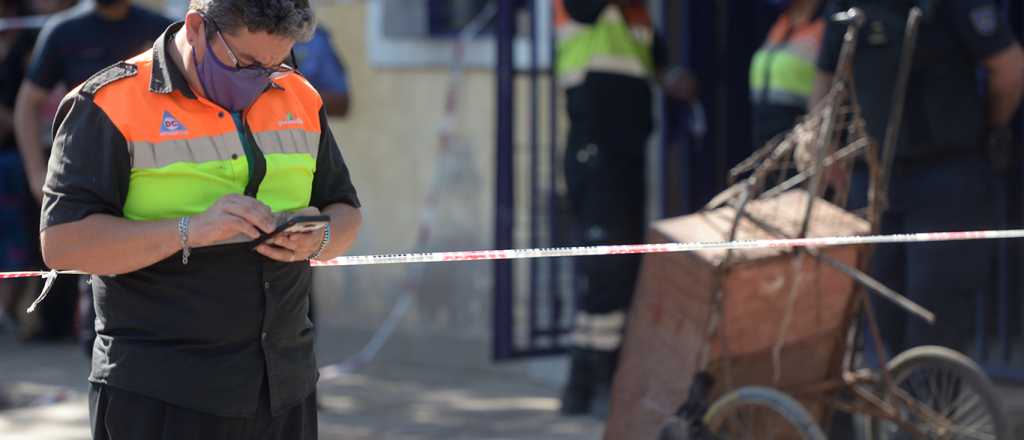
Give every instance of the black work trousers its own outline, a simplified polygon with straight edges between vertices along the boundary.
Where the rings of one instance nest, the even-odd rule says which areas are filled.
[[[184,440],[316,440],[318,433],[317,413],[315,392],[310,394],[303,402],[276,416],[272,416],[269,410],[269,398],[265,383],[260,395],[260,401],[254,418],[221,417],[174,406],[158,400],[106,385],[93,383],[89,395],[91,429],[94,440]]]
[[[563,162],[572,216],[572,232],[575,243],[586,246],[642,243],[644,238],[646,187],[645,147],[651,129],[649,120],[631,114],[637,112],[650,112],[649,97],[638,100],[649,107],[631,105],[618,108],[613,92],[638,94],[649,93],[646,83],[628,79],[619,82],[609,78],[591,79],[584,85],[569,90],[568,97],[570,124],[568,145]],[[628,308],[638,273],[640,261],[640,255],[576,257],[576,297],[578,309],[591,314],[603,314]]]

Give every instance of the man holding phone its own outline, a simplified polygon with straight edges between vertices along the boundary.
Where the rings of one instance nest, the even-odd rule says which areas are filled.
[[[330,259],[348,250],[361,223],[359,201],[342,154],[328,126],[321,98],[286,61],[295,42],[308,39],[316,24],[308,0],[193,0],[184,21],[171,25],[149,51],[101,71],[66,96],[57,115],[54,146],[44,190],[40,239],[44,258],[51,268],[91,272],[97,314],[90,397],[93,438],[178,438],[315,439],[317,435],[315,392],[317,373],[311,322],[307,318],[312,277],[308,259]],[[310,216],[291,222],[313,230],[306,232],[283,232],[261,241],[278,228],[281,213]]]

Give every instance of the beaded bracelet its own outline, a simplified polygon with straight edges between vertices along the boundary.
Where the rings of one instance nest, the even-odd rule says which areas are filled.
[[[330,241],[331,235],[331,226],[329,223],[325,225],[323,237],[320,243],[319,248],[307,259],[314,260],[318,258],[326,248]]]
[[[178,225],[179,237],[182,249],[182,264],[187,266],[190,253],[190,249],[188,245],[188,239],[190,224],[190,217],[186,216],[179,219]]]

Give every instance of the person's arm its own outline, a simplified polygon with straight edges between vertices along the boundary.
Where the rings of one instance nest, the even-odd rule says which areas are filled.
[[[317,158],[317,165],[311,194],[310,205],[331,217],[331,236],[327,246],[317,257],[318,261],[336,257],[347,251],[355,240],[362,221],[359,198],[351,181],[347,165],[329,127],[325,110],[321,108],[320,115],[321,135]],[[257,247],[257,251],[271,258],[282,261],[292,261],[307,259],[317,251],[324,236],[324,231],[319,232],[287,234],[283,237],[273,239],[271,244]]]
[[[1009,125],[1024,95],[1024,52],[1017,43],[983,60],[983,64],[988,72],[988,118],[990,127],[1003,127]]]
[[[57,128],[43,197],[40,240],[43,259],[50,268],[61,270],[78,270],[94,274],[113,275],[127,273],[149,266],[174,254],[182,248],[177,219],[154,221],[134,221],[123,218],[123,204],[127,195],[131,168],[127,142],[102,110],[92,102],[91,97],[76,91],[66,97],[57,114]],[[266,232],[272,231],[275,225],[270,209],[254,199],[239,195],[230,195],[221,199],[209,210],[192,218],[188,235],[188,246],[195,247],[210,245],[244,234],[252,238],[259,237],[256,227]]]
[[[953,33],[980,67],[984,67],[988,74],[988,125],[993,128],[1007,127],[1021,100],[1023,84],[1021,75],[1024,74],[1024,55],[1004,15],[995,0],[957,0],[941,3],[943,17],[951,26]]]
[[[60,81],[63,59],[60,53],[63,31],[59,21],[48,24],[40,33],[31,56],[25,78],[21,83],[14,108],[15,134],[31,190],[37,201],[41,201],[43,183],[46,171],[43,142],[40,136],[44,121],[40,121],[40,110],[50,92]]]
[[[348,115],[350,108],[350,95],[346,92],[341,92],[326,91],[321,93],[321,96],[324,102],[325,109],[330,116],[342,118]]]
[[[30,189],[37,201],[41,201],[42,195],[42,188],[46,172],[46,165],[44,155],[44,147],[40,138],[41,129],[40,110],[48,95],[49,91],[27,80],[22,82],[16,102],[13,117],[15,134],[18,148],[22,158]]]
[[[4,105],[0,105],[0,139],[4,138],[13,133],[14,126],[13,111],[12,109]]]

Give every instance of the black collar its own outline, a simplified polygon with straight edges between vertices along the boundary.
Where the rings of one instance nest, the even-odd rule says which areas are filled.
[[[172,58],[172,49],[176,33],[185,23],[181,21],[170,25],[158,39],[154,42],[152,60],[152,76],[149,88],[151,92],[165,94],[178,90],[185,96],[192,99],[196,98],[187,82],[186,78]]]

